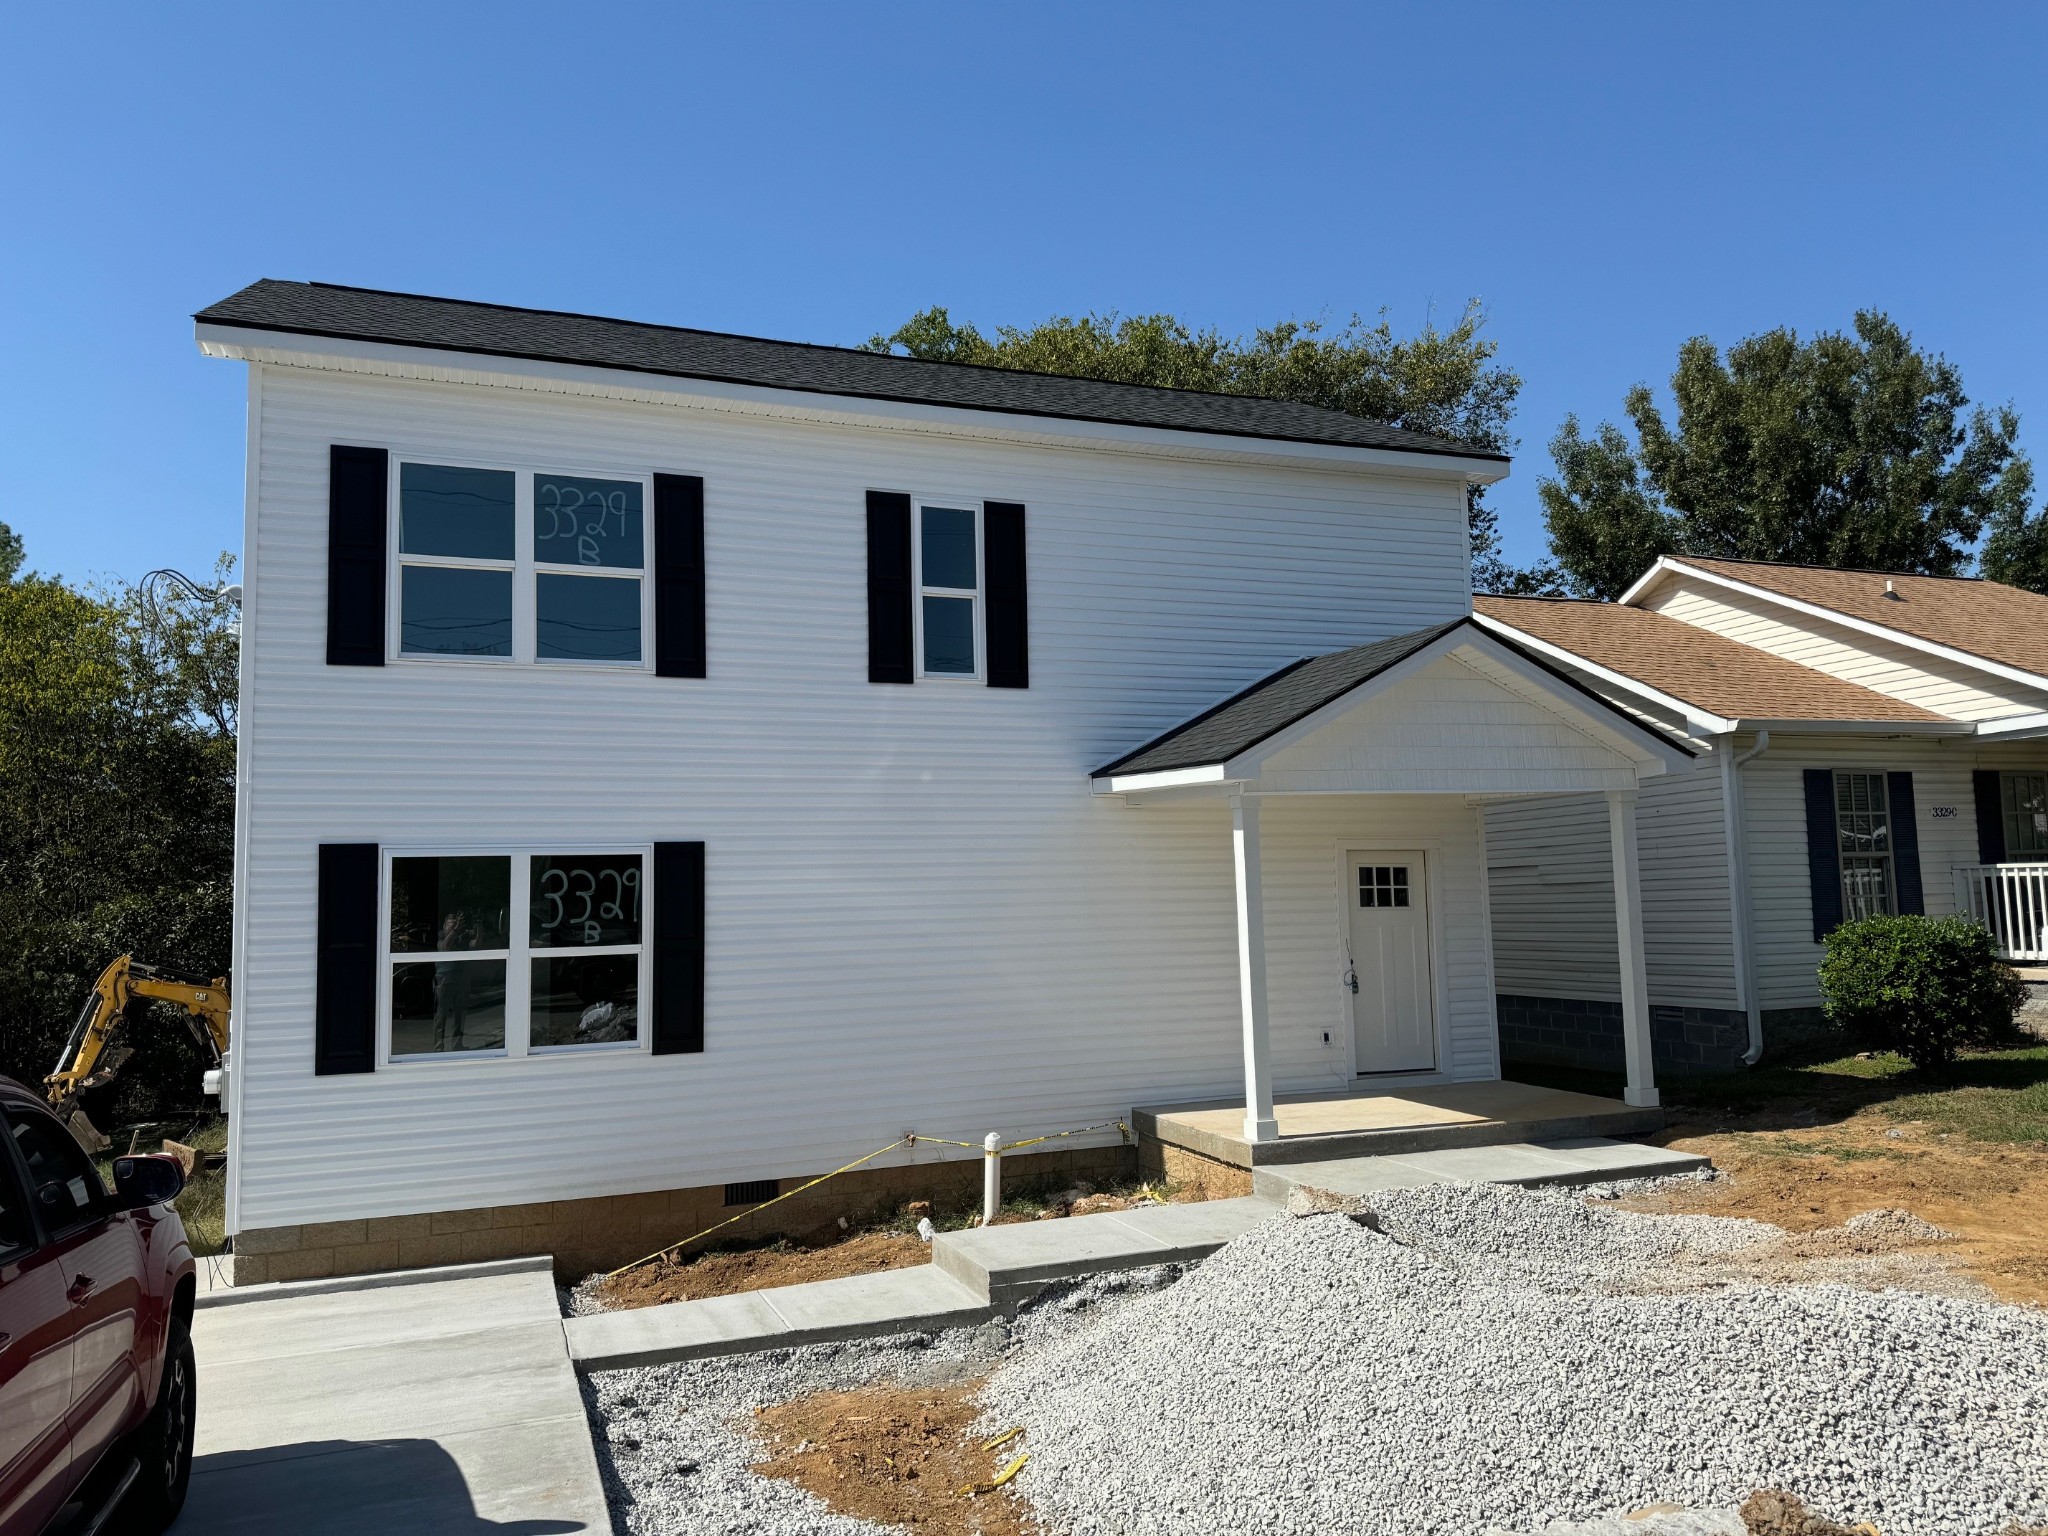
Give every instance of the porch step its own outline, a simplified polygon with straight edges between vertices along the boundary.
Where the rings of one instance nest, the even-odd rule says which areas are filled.
[[[1673,1175],[1711,1166],[1706,1156],[1600,1137],[1583,1137],[1539,1143],[1527,1142],[1309,1162],[1262,1165],[1252,1170],[1254,1195],[1283,1204],[1294,1187],[1305,1187],[1342,1195],[1362,1195],[1388,1189],[1452,1183],[1496,1183],[1526,1186],[1564,1186]]]
[[[933,1242],[933,1263],[993,1307],[1007,1309],[1021,1303],[1049,1284],[1096,1274],[1200,1260],[1246,1230],[1278,1214],[1271,1201],[1253,1196],[1217,1201],[1149,1206],[1131,1210],[942,1233]]]

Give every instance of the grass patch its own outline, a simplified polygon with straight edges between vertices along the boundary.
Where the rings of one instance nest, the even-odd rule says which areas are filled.
[[[1726,1074],[1660,1077],[1659,1084],[1666,1105],[1675,1115],[1795,1125],[1844,1118],[1867,1110],[1895,1121],[1927,1122],[1941,1131],[1993,1143],[2048,1143],[2048,1044],[2021,1048],[1969,1053],[1939,1072],[1918,1072],[1904,1057],[1884,1052],[1868,1057],[1821,1052],[1768,1060],[1757,1067]],[[1622,1075],[1516,1062],[1505,1073],[1517,1081],[1619,1098]]]
[[[127,1153],[132,1142],[135,1153],[158,1152],[164,1138],[190,1146],[202,1154],[202,1161],[174,1204],[185,1227],[189,1244],[196,1257],[220,1253],[224,1239],[226,1167],[209,1170],[204,1166],[204,1154],[225,1154],[229,1128],[225,1117],[211,1116],[200,1120],[159,1122],[124,1128],[114,1136],[114,1150],[97,1160],[103,1182],[112,1189],[112,1156]]]

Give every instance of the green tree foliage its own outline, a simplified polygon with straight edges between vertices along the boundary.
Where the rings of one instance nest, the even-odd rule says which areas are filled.
[[[12,582],[24,560],[24,549],[21,537],[4,523],[0,521],[0,583]]]
[[[1993,529],[2003,572],[2030,572],[2048,557],[2048,532],[2027,517],[2032,466],[2016,445],[2019,420],[2012,408],[1972,409],[1954,365],[1921,349],[1885,314],[1861,311],[1852,335],[1827,331],[1805,340],[1784,327],[1746,339],[1723,355],[1704,337],[1683,344],[1671,381],[1677,420],[1669,425],[1647,385],[1635,386],[1624,401],[1637,444],[1606,422],[1588,439],[1570,419],[1550,445],[1558,473],[1538,486],[1562,585],[1579,595],[1612,599],[1661,554],[1672,553],[1939,574],[1965,571],[1978,537]]]
[[[1317,320],[1279,322],[1247,339],[1195,328],[1172,314],[1056,316],[1029,328],[999,327],[992,338],[938,306],[922,311],[888,334],[870,337],[868,349],[933,360],[1216,393],[1252,395],[1305,403],[1499,452],[1513,448],[1510,428],[1520,375],[1496,361],[1497,343],[1482,334],[1486,315],[1475,299],[1447,329],[1428,322],[1413,336],[1397,336],[1383,313],[1374,325],[1355,315],[1341,326]],[[1475,574],[1496,585],[1513,577],[1499,559],[1496,519],[1475,487],[1467,507]]]
[[[234,610],[228,602],[170,593],[153,603],[132,587],[91,593],[33,574],[0,585],[0,783],[7,785],[8,813],[0,818],[0,1071],[35,1086],[52,1067],[87,989],[107,962],[123,953],[219,975],[229,966],[234,788]],[[87,1108],[103,1128],[199,1104],[200,1053],[174,1013],[128,1042],[138,1051],[120,1081]]]
[[[1924,1071],[1944,1067],[1963,1049],[2009,1043],[2014,1036],[2014,1018],[2026,992],[2016,973],[1999,959],[1991,932],[1965,919],[1904,915],[1871,917],[1840,925],[1826,937],[1819,981],[1828,1017],[1861,1044],[1902,1054]]]

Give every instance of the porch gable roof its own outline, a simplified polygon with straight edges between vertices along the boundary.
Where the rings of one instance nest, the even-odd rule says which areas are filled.
[[[1221,766],[1304,722],[1351,693],[1445,641],[1473,641],[1501,648],[1544,675],[1546,683],[1571,694],[1573,704],[1659,755],[1696,756],[1689,746],[1653,729],[1528,650],[1482,628],[1470,616],[1337,652],[1299,659],[1091,774],[1096,780],[1178,772]]]

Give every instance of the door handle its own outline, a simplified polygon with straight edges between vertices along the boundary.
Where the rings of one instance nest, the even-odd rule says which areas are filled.
[[[67,1290],[67,1299],[73,1305],[80,1305],[90,1298],[95,1288],[95,1283],[91,1276],[81,1274],[74,1279]]]

